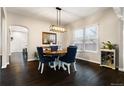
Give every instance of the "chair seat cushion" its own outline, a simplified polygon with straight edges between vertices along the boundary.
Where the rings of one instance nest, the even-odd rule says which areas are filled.
[[[65,56],[63,56],[58,59],[63,62],[70,63],[71,63],[75,61],[69,59]]]

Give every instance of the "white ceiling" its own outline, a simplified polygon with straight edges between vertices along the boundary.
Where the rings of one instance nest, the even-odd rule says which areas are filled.
[[[40,19],[46,21],[53,22],[51,23],[56,23],[57,19],[57,12],[55,7],[8,7],[7,10],[9,12],[16,13],[21,15],[28,16]],[[68,24],[75,21],[87,16],[91,15],[97,12],[103,11],[104,10],[108,8],[106,7],[60,7],[62,8],[61,15],[61,22],[62,20],[61,24],[64,25]]]

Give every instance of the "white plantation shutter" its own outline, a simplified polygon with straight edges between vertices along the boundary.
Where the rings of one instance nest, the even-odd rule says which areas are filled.
[[[74,31],[74,45],[75,45],[78,47],[78,51],[82,51],[83,49],[83,38],[84,30],[83,29],[79,29],[79,30]]]
[[[91,25],[93,26],[85,27],[85,29],[79,29],[74,31],[74,37],[73,44],[77,46],[78,47],[78,51],[83,51],[92,52],[96,52],[98,48],[98,25]]]
[[[93,26],[88,27],[85,29],[84,38],[85,38],[84,41],[84,50],[87,51],[95,51],[93,52],[97,51],[98,43],[98,26],[97,25],[93,25]]]

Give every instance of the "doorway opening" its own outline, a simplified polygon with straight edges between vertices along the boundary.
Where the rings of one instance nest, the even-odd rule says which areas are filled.
[[[27,53],[28,47],[28,35],[29,29],[27,27],[21,26],[11,26],[9,27],[10,31],[10,54],[11,54],[10,58],[10,62],[13,63],[18,63],[19,62],[24,63],[24,61],[27,61],[28,57],[28,51]]]

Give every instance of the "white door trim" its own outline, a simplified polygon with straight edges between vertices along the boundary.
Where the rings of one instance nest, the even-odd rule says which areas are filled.
[[[2,68],[6,68],[9,63],[9,59],[8,50],[8,35],[7,24],[7,20],[6,9],[5,8],[1,8],[2,18],[1,16],[2,20],[1,18],[2,22],[2,41],[5,41],[3,42],[2,43]]]

